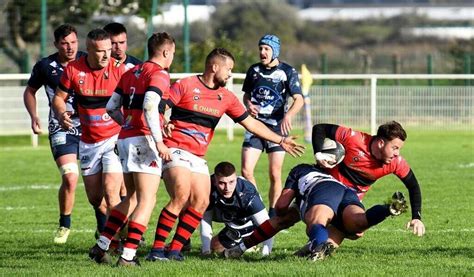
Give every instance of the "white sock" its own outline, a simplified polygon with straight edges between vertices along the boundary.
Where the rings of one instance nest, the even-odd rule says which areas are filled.
[[[102,250],[107,251],[109,248],[111,241],[111,240],[106,237],[101,235],[97,241],[97,244]]]
[[[137,250],[138,249],[124,248],[121,257],[124,259],[128,261],[132,261],[136,254]]]

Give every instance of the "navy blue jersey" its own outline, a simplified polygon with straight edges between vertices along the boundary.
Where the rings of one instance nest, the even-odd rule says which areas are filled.
[[[329,180],[339,183],[331,176],[325,173],[323,169],[310,164],[300,164],[291,169],[285,183],[284,189],[290,189],[294,190],[296,195],[295,198],[296,203],[300,207],[301,200],[305,197],[305,193],[309,192],[312,187],[322,181]]]
[[[226,223],[226,225],[241,226],[251,221],[253,215],[265,209],[265,207],[259,194],[255,187],[252,183],[241,177],[238,177],[235,191],[230,199],[226,199],[220,195],[216,187],[213,184],[211,188],[210,202],[207,210],[213,210],[213,221]],[[215,177],[214,176],[211,176],[211,180]]]
[[[297,71],[292,67],[285,63],[280,63],[276,66],[269,69],[259,63],[253,65],[248,69],[243,86],[243,91],[250,96],[251,103],[260,107],[257,119],[274,126],[279,125],[288,109],[287,101],[290,96],[302,93]]]
[[[63,74],[64,69],[58,59],[58,53],[55,53],[38,61],[34,66],[29,80],[27,85],[32,88],[37,89],[44,85],[50,108],[48,123],[48,130],[50,135],[56,133],[62,129],[58,121],[55,116],[53,109],[51,109],[51,103],[62,74]],[[77,110],[77,103],[75,100],[74,95],[70,94],[67,99],[66,106],[66,110],[73,112],[72,118],[74,127],[66,131],[69,134],[76,135],[80,135],[80,125]],[[76,59],[87,54],[83,52],[78,51]]]
[[[130,55],[126,55],[126,58],[124,62],[123,62],[125,66],[126,70],[126,71],[134,67],[135,65],[142,64],[143,62],[137,58]]]

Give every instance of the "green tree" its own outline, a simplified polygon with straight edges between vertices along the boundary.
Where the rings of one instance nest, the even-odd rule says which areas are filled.
[[[7,55],[11,59],[24,71],[29,71],[29,69],[24,68],[25,60],[29,58],[27,45],[35,45],[40,41],[41,17],[41,0],[7,0],[3,13],[6,17],[5,23],[7,31],[4,37],[0,37],[0,47]],[[92,16],[99,14],[106,14],[113,15],[117,14],[126,15],[130,15],[135,14],[145,18],[150,17],[150,13],[152,1],[125,0],[115,1],[91,0],[75,0],[71,1],[53,0],[47,0],[47,5],[48,23],[53,29],[66,22],[77,25],[82,25],[88,23]],[[168,2],[166,0],[161,0],[160,3]]]

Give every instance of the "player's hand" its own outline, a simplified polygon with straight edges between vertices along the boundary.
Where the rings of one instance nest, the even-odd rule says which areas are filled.
[[[346,235],[346,239],[347,238],[351,240],[356,240],[361,238],[362,236],[363,238],[364,232],[358,232],[360,233],[348,234]]]
[[[42,134],[41,124],[40,122],[40,118],[37,116],[36,116],[32,118],[31,123],[31,127],[34,134]]]
[[[290,115],[286,114],[283,119],[281,123],[281,130],[283,135],[289,135],[289,134],[292,129],[292,117]]]
[[[292,156],[295,157],[301,157],[305,150],[305,146],[300,144],[298,144],[295,140],[298,138],[295,136],[289,136],[287,137],[283,137],[283,138],[279,145],[287,152]]]
[[[161,141],[162,142],[157,142],[156,145],[157,149],[159,153],[159,157],[163,159],[163,161],[170,161],[171,159],[171,153],[168,147]]]
[[[250,114],[252,117],[256,118],[259,112],[260,108],[259,106],[255,105],[254,105],[249,101],[247,104],[247,110]]]
[[[61,126],[64,130],[68,130],[73,127],[73,122],[71,118],[72,114],[72,112],[68,111],[66,111],[62,113],[61,114],[59,117],[59,122]]]
[[[173,137],[172,136],[172,131],[175,127],[174,124],[168,122],[166,123],[165,124],[162,132],[164,137],[169,138]]]
[[[420,237],[424,235],[425,233],[425,227],[422,221],[418,219],[413,219],[407,223],[407,229],[412,229],[414,234]]]
[[[336,166],[336,161],[334,155],[327,154],[327,153],[318,152],[314,155],[317,163],[320,167],[330,169],[328,168],[332,168]]]

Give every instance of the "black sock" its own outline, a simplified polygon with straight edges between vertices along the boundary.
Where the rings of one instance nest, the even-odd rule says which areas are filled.
[[[59,225],[61,227],[63,227],[70,228],[71,224],[71,217],[70,213],[69,215],[60,214]]]
[[[101,212],[98,208],[95,208],[95,213],[97,225],[97,229],[99,233],[102,233],[104,230],[107,218],[107,216]]]
[[[367,210],[366,212],[366,216],[369,227],[373,226],[378,224],[387,218],[390,214],[389,206],[387,205],[375,205]]]

